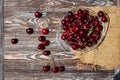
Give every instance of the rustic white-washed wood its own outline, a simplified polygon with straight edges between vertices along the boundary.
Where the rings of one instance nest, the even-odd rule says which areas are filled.
[[[56,37],[56,30],[59,26],[58,22],[66,12],[67,11],[71,9],[74,5],[74,4],[82,6],[91,6],[91,3],[96,3],[93,1],[88,3],[88,2],[76,0],[5,0],[5,12],[4,39],[4,66],[5,74],[4,72],[5,78],[5,80],[48,80],[46,79],[55,80],[81,80],[112,80],[112,79],[114,72],[115,71],[108,71],[100,70],[96,72],[92,71],[90,70],[92,70],[91,66],[83,70],[77,70],[77,64],[80,63],[79,59],[76,58],[72,53],[66,54],[57,44],[55,39]],[[50,20],[49,25],[48,27],[51,29],[50,33],[47,35],[46,36],[51,42],[50,46],[47,47],[48,50],[49,48],[52,52],[52,56],[54,56],[56,61],[56,64],[59,65],[58,63],[62,63],[61,64],[66,66],[66,71],[62,73],[59,73],[55,74],[51,72],[45,73],[42,70],[42,66],[45,65],[50,58],[51,57],[46,57],[42,55],[42,51],[41,51],[37,49],[37,45],[41,42],[38,41],[38,36],[41,35],[39,31],[35,31],[35,33],[31,35],[26,34],[25,29],[29,26],[25,25],[29,22],[30,19],[34,19],[34,13],[37,9],[38,10],[44,13],[43,18],[48,19]],[[16,33],[16,37],[19,39],[19,43],[15,45],[12,45],[10,42],[11,38],[15,37],[15,35]],[[32,27],[36,30],[38,30],[35,25],[30,26]],[[115,2],[111,0],[110,2],[114,4],[115,4]],[[108,3],[104,0],[103,2],[104,2]]]

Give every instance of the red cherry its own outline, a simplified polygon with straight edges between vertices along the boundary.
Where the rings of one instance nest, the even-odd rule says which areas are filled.
[[[41,43],[45,46],[48,46],[50,43],[50,41],[48,40],[46,40]]]
[[[43,50],[45,49],[45,45],[41,44],[39,44],[37,48]]]
[[[79,35],[84,36],[85,34],[86,33],[82,30],[80,30],[79,33]]]
[[[32,34],[34,32],[33,28],[27,28],[26,31],[28,34]]]
[[[73,12],[71,11],[70,11],[66,14],[70,17],[74,16],[73,15]]]
[[[48,50],[44,50],[43,52],[44,53],[42,54],[47,56],[51,54],[52,53]]]
[[[59,67],[53,67],[52,70],[52,72],[57,73],[59,71]]]
[[[63,26],[63,30],[68,30],[70,28],[67,26]]]
[[[12,44],[17,44],[18,43],[18,39],[16,38],[12,38],[11,41]]]
[[[93,45],[90,41],[87,45],[89,47],[91,47]]]
[[[100,25],[99,25],[95,27],[95,31],[99,32],[104,28]]]
[[[78,49],[78,45],[76,44],[72,44],[72,48],[73,50],[77,50]]]
[[[78,19],[79,15],[78,14],[74,14],[75,19]]]
[[[42,34],[46,35],[47,33],[48,35],[49,31],[47,28],[43,28],[42,30]]]
[[[99,11],[98,14],[99,17],[105,16],[104,15],[103,11]]]
[[[46,40],[45,36],[39,36],[38,40],[42,42]]]
[[[82,10],[80,8],[77,12],[77,14],[82,14]]]
[[[50,70],[50,66],[43,66],[43,70],[44,72],[48,72]]]
[[[63,34],[61,37],[62,40],[65,40],[66,38],[65,34],[64,36]]]
[[[41,13],[37,11],[34,13],[34,14],[36,18],[38,18],[42,17],[42,13]]]
[[[86,47],[82,45],[79,45],[80,50],[81,49],[84,49]]]
[[[95,27],[96,26],[99,25],[99,20],[97,18],[94,22]]]
[[[82,12],[85,16],[86,15],[88,14],[88,10],[82,10]]]
[[[89,26],[88,25],[84,25],[82,28],[85,30],[88,30],[89,28]]]
[[[101,19],[101,21],[106,22],[108,21],[106,16],[103,16]]]
[[[66,23],[65,19],[64,21],[63,19],[61,22],[62,25],[65,25]]]
[[[65,71],[65,67],[64,66],[60,66],[59,69],[60,73],[61,72]]]

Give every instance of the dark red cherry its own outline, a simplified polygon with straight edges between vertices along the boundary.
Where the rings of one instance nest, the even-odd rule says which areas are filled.
[[[100,25],[99,25],[95,27],[95,31],[99,32],[104,28]]]
[[[99,11],[98,14],[99,17],[105,16],[104,15],[103,11]]]
[[[59,71],[59,67],[53,67],[52,70],[52,72],[57,73]]]
[[[11,41],[12,44],[17,44],[18,43],[18,39],[16,38],[12,38]]]
[[[51,54],[52,53],[48,50],[44,50],[43,52],[44,53],[42,54],[47,56]]]
[[[70,17],[74,16],[73,15],[73,12],[71,11],[70,11],[66,14]]]
[[[32,28],[27,28],[26,31],[28,34],[32,34],[34,31],[34,29]]]
[[[64,36],[63,34],[61,37],[62,40],[65,40],[66,38],[65,34]]]
[[[50,71],[50,66],[46,65],[48,66],[43,66],[43,71],[46,72]]]
[[[48,40],[46,40],[41,43],[45,46],[48,46],[50,43],[50,41]]]
[[[85,34],[84,30],[80,30],[79,33],[79,35],[84,36]]]
[[[88,14],[88,10],[82,10],[82,12],[85,16],[86,15]]]
[[[94,24],[95,26],[99,25],[99,20],[97,18],[95,21],[94,19]]]
[[[42,17],[42,13],[41,13],[37,11],[34,13],[34,14],[36,18],[38,18]]]
[[[77,44],[73,44],[71,45],[73,50],[77,50],[78,49],[78,45]]]
[[[45,49],[45,45],[41,44],[39,44],[37,48],[43,50]]]
[[[38,40],[42,42],[46,40],[45,36],[39,36]]]
[[[68,30],[70,28],[67,26],[63,26],[63,30]]]
[[[79,45],[80,50],[81,49],[84,49],[86,47],[83,45]]]
[[[106,16],[103,16],[101,19],[102,22],[107,22],[108,21]]]
[[[66,21],[64,20],[62,20],[61,23],[62,25],[66,25]]]
[[[45,28],[43,28],[41,32],[43,32],[41,33],[45,35],[49,33],[49,29]]]
[[[59,69],[60,73],[61,72],[65,71],[65,67],[64,66],[60,66]]]

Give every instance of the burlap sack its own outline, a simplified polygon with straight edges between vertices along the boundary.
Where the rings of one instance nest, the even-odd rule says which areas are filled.
[[[88,63],[96,65],[99,65],[104,68],[109,70],[114,69],[120,67],[120,7],[110,6],[107,7],[103,6],[99,6],[97,7],[91,7],[89,8],[96,11],[96,12],[100,10],[102,10],[106,12],[110,18],[110,25],[108,31],[104,40],[100,46],[98,48],[86,53],[81,53],[78,51],[72,50],[73,53],[84,63]]]

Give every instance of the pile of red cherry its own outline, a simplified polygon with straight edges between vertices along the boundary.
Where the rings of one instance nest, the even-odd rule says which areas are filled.
[[[45,39],[47,38],[44,36],[39,36],[38,40],[41,42],[38,46],[37,48],[41,50],[44,50],[43,52],[43,55],[48,56],[51,54],[50,50],[45,50],[46,49],[44,48],[50,44],[50,41]],[[58,72],[62,72],[66,69],[65,68],[64,66],[54,67],[56,66],[52,67],[52,72],[56,73]],[[41,32],[43,35],[47,35],[49,33],[49,29],[47,28],[42,28]],[[50,71],[51,68],[50,65],[45,65],[47,66],[43,66],[43,71],[46,72]],[[34,29],[30,27],[31,28],[27,28],[26,31],[27,34],[31,34],[34,33]],[[34,13],[35,17],[38,18],[42,17],[42,13],[41,13],[37,11],[37,12]],[[12,44],[17,44],[18,43],[18,39],[16,38],[12,38],[11,41]]]
[[[88,47],[92,47],[93,45],[98,44],[96,43],[100,40],[102,33],[102,31],[104,27],[103,28],[102,23],[104,23],[108,21],[108,19],[106,15],[103,11],[100,11],[94,15],[91,14],[90,10],[84,9],[79,9],[75,12],[69,11],[65,17],[63,18],[61,22],[62,26],[62,31],[61,38],[63,41],[64,39],[66,43],[70,45],[69,46],[74,50],[76,50],[80,49],[80,50],[84,49]]]

